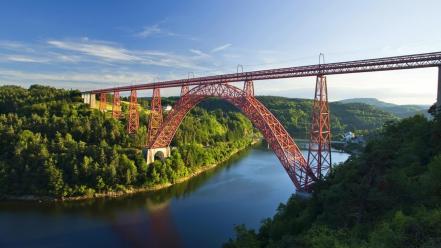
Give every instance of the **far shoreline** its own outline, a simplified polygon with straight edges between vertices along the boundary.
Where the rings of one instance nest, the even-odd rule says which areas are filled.
[[[223,164],[229,160],[235,155],[240,152],[249,148],[259,143],[261,143],[261,139],[257,139],[252,141],[247,145],[240,149],[233,150],[227,158],[214,164],[202,166],[195,171],[184,177],[178,179],[173,183],[159,184],[151,186],[135,187],[130,187],[123,191],[110,191],[99,193],[95,193],[90,196],[86,195],[80,196],[62,197],[40,196],[31,195],[15,196],[5,196],[1,198],[0,203],[3,201],[44,202],[69,202],[85,200],[108,198],[115,198],[146,192],[152,192],[161,190],[182,183],[191,179],[199,175],[204,172],[208,171],[217,167]]]

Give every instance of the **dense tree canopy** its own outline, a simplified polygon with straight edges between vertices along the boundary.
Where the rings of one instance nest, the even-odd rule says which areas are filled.
[[[260,231],[247,230],[244,226],[237,226],[237,238],[228,242],[224,247],[441,247],[441,119],[428,120],[420,115],[397,122],[391,122],[386,125],[379,137],[369,142],[362,154],[353,157],[343,164],[335,168],[325,181],[316,184],[311,199],[305,199],[294,195],[286,204],[281,204],[274,218],[263,221]]]
[[[110,114],[91,109],[83,103],[79,91],[63,90],[38,85],[34,85],[27,89],[16,86],[0,86],[0,196],[11,196],[30,195],[58,197],[92,195],[97,192],[118,191],[136,187],[148,187],[160,184],[172,183],[197,171],[205,166],[218,163],[229,158],[232,153],[249,145],[259,134],[252,126],[251,122],[234,107],[223,101],[213,99],[203,102],[187,115],[173,139],[171,157],[163,160],[157,160],[151,165],[146,165],[144,149],[147,131],[149,98],[140,98],[140,128],[136,134],[128,135],[125,128],[126,119],[114,120]],[[351,105],[331,106],[333,115],[332,124],[335,132],[342,133],[345,129],[361,132],[379,127],[383,121],[395,118],[387,113],[370,108],[366,105]],[[268,107],[292,134],[303,137],[310,121],[311,101],[276,97],[258,97]],[[178,99],[175,97],[163,98],[163,105],[171,105]],[[127,102],[122,103],[123,114],[127,117]],[[108,102],[112,101],[112,96],[108,95]]]
[[[389,112],[386,112],[368,104],[358,103],[350,103],[344,104],[337,102],[330,102],[331,122],[331,126],[334,139],[339,139],[342,134],[349,131],[363,135],[382,127],[385,122],[389,121],[398,120],[398,117]],[[308,138],[311,120],[312,100],[304,99],[297,99],[273,96],[257,96],[257,99],[263,103],[278,119],[292,136],[298,138]],[[230,111],[237,111],[233,105],[226,105],[224,101],[212,99],[200,104],[201,107],[208,110],[214,110],[221,107],[226,108]]]
[[[80,93],[76,91],[68,91],[35,85],[27,89],[14,86],[0,86],[0,196],[29,195],[62,197],[71,196],[92,195],[96,192],[102,192],[114,190],[123,190],[129,187],[143,187],[174,182],[178,179],[187,176],[201,167],[217,163],[226,159],[235,151],[244,148],[250,144],[255,134],[250,121],[237,112],[216,111],[211,113],[196,107],[184,120],[173,141],[172,156],[162,161],[158,160],[151,165],[146,165],[144,147],[146,136],[147,113],[141,111],[141,127],[135,135],[128,135],[125,129],[125,120],[116,120],[110,117],[110,113],[102,113],[83,104]]]

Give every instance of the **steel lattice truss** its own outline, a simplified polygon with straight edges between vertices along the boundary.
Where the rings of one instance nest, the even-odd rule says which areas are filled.
[[[113,118],[118,119],[121,117],[121,102],[120,95],[119,91],[115,91],[113,95],[112,115]]]
[[[201,101],[210,97],[215,97],[223,99],[231,103],[243,112],[252,122],[256,128],[260,130],[266,140],[281,162],[297,189],[307,189],[312,182],[311,180],[307,181],[307,175],[315,180],[315,176],[309,168],[307,163],[294,141],[282,125],[268,109],[254,97],[252,87],[252,81],[245,82],[245,91],[228,84],[218,84],[202,85],[191,89],[176,102],[174,107],[164,121],[156,136],[150,144],[149,148],[157,148],[169,146],[180,124],[188,112],[190,110]]]
[[[143,90],[157,88],[178,87],[194,85],[208,85],[218,83],[247,81],[252,80],[258,80],[277,79],[299,77],[339,74],[367,72],[419,68],[441,66],[441,52],[430,53],[400,56],[372,59],[333,63],[273,69],[236,73],[226,74],[213,76],[192,78],[159,82],[120,87],[94,90],[86,93],[91,93],[112,92],[116,90],[121,91],[129,91],[133,89]]]
[[[106,93],[114,93],[112,114],[116,119],[120,112],[120,91],[131,91],[128,120],[128,133],[135,133],[139,127],[139,117],[137,101],[137,90],[154,89],[151,107],[147,144],[148,148],[160,148],[169,146],[180,124],[190,109],[203,100],[209,97],[217,97],[225,100],[233,104],[245,114],[261,132],[281,162],[297,189],[308,190],[313,182],[323,177],[331,168],[330,142],[331,138],[326,79],[324,75],[408,69],[441,66],[441,52],[344,62],[312,65],[227,74],[206,77],[192,78],[95,90],[84,93],[100,94],[100,102],[99,109],[103,111],[106,109]],[[290,78],[317,76],[308,158],[306,161],[293,139],[271,112],[254,97],[253,80],[260,80]],[[181,97],[163,122],[162,118],[162,109],[159,88],[181,87]],[[227,83],[245,81],[243,90]],[[195,86],[191,90],[189,86]]]
[[[146,144],[148,147],[152,143],[163,122],[162,107],[161,103],[160,90],[159,88],[155,88],[153,91],[153,95],[151,103],[151,108],[148,125],[148,132]]]
[[[328,101],[327,84],[325,76],[318,76],[316,80],[315,94],[312,112],[312,118],[310,134],[310,140],[308,152],[308,164],[316,177],[322,179],[325,174],[329,173],[332,165],[331,156],[331,139],[330,116]]]
[[[101,111],[105,111],[106,109],[107,100],[106,99],[106,93],[101,93],[100,96],[99,110]]]
[[[180,95],[182,96],[188,93],[189,89],[189,86],[187,85],[185,85],[181,87],[181,94]]]
[[[135,90],[131,90],[129,107],[128,126],[127,125],[128,131],[128,133],[133,134],[131,133],[136,133],[139,127],[139,116],[137,100],[137,91]]]

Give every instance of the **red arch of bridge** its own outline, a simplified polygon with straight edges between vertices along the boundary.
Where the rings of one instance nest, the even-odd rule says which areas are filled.
[[[316,180],[317,176],[313,174],[307,163],[293,139],[272,113],[261,103],[253,96],[252,92],[246,88],[250,86],[245,83],[245,91],[234,86],[224,83],[218,84],[201,85],[192,89],[182,96],[176,103],[164,121],[156,135],[147,146],[150,148],[156,148],[169,146],[179,126],[186,115],[193,107],[203,100],[210,97],[216,97],[228,101],[242,111],[262,134],[282,164],[297,189],[307,189],[312,182],[311,179]]]

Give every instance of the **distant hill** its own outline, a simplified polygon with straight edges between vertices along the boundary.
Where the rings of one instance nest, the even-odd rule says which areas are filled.
[[[360,98],[358,99],[350,99],[334,102],[330,102],[331,118],[331,126],[333,134],[336,140],[346,132],[351,131],[359,135],[364,135],[384,126],[385,122],[415,115],[417,113],[425,113],[426,109],[422,106],[412,105],[397,105],[380,101],[374,98]],[[308,99],[289,98],[276,96],[256,96],[278,119],[282,123],[289,133],[297,138],[308,138],[311,120],[312,100]],[[202,102],[197,106],[210,111],[215,111],[221,109],[225,111],[238,111],[235,107],[223,100],[213,98]],[[174,104],[178,97],[162,97],[162,106]],[[142,106],[147,106],[149,98],[139,98],[138,101]]]
[[[420,113],[427,115],[427,110],[429,106],[409,105],[398,105],[380,101],[374,98],[358,98],[356,99],[350,99],[334,102],[330,102],[331,118],[331,126],[333,135],[337,140],[344,133],[350,131],[354,132],[358,135],[364,135],[383,127],[384,123],[390,121],[414,115]],[[276,96],[256,96],[278,119],[282,123],[289,133],[297,138],[308,138],[311,120],[312,100],[308,99],[289,98]],[[229,111],[238,111],[235,107],[222,100],[216,99],[209,99],[197,105],[212,112],[221,109]],[[172,105],[179,97],[163,97],[162,102],[163,106],[168,105]],[[150,99],[138,99],[138,102],[148,101]]]
[[[416,114],[422,114],[426,116],[430,116],[427,112],[430,106],[428,105],[400,105],[384,102],[379,100],[375,98],[354,98],[350,99],[347,99],[335,102],[338,103],[344,104],[361,103],[371,105],[376,107],[384,111],[390,112],[399,117],[402,118],[413,116]]]
[[[396,106],[398,105],[394,104],[381,101],[375,98],[353,98],[349,99],[346,99],[338,101],[337,102],[346,104],[347,103],[362,103],[375,106],[380,108],[384,108]]]
[[[396,115],[371,105],[362,103],[350,103],[344,104],[336,102],[330,103],[331,115],[331,126],[334,137],[340,137],[344,132],[351,131],[360,134],[366,134],[383,126],[385,122],[399,119]],[[274,96],[256,96],[278,119],[282,123],[289,133],[297,138],[308,138],[311,120],[312,100],[308,99],[299,99]],[[202,108],[213,111],[217,109],[232,110],[236,110],[236,108],[222,100],[216,99],[210,99],[198,104]],[[172,100],[176,100],[171,98],[165,99],[163,98],[163,103]]]

